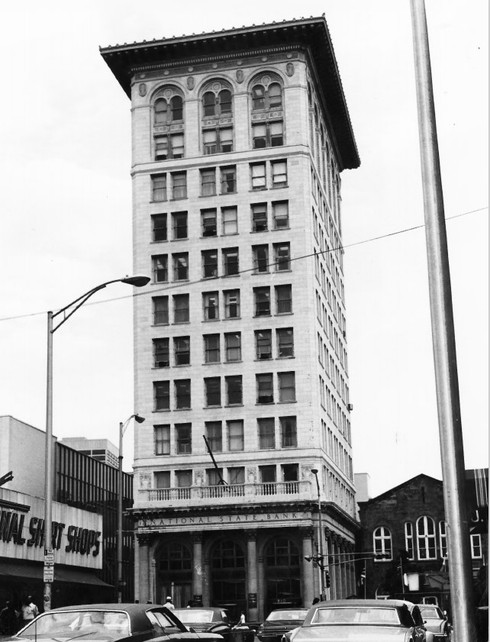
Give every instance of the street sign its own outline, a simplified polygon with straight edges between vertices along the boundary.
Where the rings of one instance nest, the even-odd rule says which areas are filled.
[[[53,565],[51,566],[44,566],[43,573],[43,582],[46,583],[52,583],[54,580],[54,567]]]
[[[49,565],[50,566],[54,565],[54,553],[52,552],[50,553],[45,553],[44,558],[44,565],[47,566]]]

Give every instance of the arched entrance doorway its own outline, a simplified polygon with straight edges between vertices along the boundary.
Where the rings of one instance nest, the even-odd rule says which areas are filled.
[[[300,563],[299,549],[293,541],[284,537],[276,537],[270,541],[266,547],[264,556],[265,564],[265,610],[267,615],[272,609],[302,606]]]
[[[211,605],[227,608],[231,621],[238,620],[240,613],[246,606],[246,566],[244,550],[239,544],[231,540],[224,540],[217,543],[213,549],[211,555],[212,583]]]
[[[167,596],[171,596],[176,607],[185,607],[192,596],[192,553],[188,546],[178,542],[171,542],[160,546],[157,550],[155,555],[156,567],[156,599],[158,603],[164,604]]]

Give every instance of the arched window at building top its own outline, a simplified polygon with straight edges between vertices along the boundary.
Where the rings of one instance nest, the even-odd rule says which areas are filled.
[[[154,125],[166,125],[172,123],[183,121],[183,99],[175,87],[166,87],[158,91],[153,103]]]
[[[253,111],[262,110],[277,110],[282,109],[282,89],[279,82],[270,82],[271,80],[270,76],[264,76],[261,80],[252,86],[252,107]]]
[[[218,117],[224,115],[230,115],[232,112],[232,95],[230,90],[222,87],[221,83],[217,82],[212,84],[211,88],[205,91],[202,98],[203,112],[203,117]]]
[[[418,560],[436,559],[436,532],[434,520],[428,516],[423,516],[417,519],[416,526]]]

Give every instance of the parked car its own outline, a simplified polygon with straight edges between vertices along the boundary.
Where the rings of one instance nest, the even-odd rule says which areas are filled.
[[[25,640],[40,642],[66,642],[83,638],[84,642],[100,641],[109,642],[120,640],[135,642],[142,642],[150,639],[154,642],[223,642],[223,637],[217,633],[208,633],[192,632],[168,609],[162,606],[147,604],[114,604],[110,603],[68,606],[51,610],[40,615],[9,639],[13,642],[19,642]]]
[[[311,607],[302,625],[291,634],[291,641],[296,642],[317,642],[322,639],[331,642],[339,642],[347,640],[354,642],[426,642],[426,632],[424,626],[416,623],[409,609],[415,607],[414,616],[421,616],[416,606],[408,602],[400,600],[371,600],[349,599],[320,602]]]
[[[280,642],[288,632],[302,624],[308,612],[308,608],[284,608],[271,611],[263,623],[259,627],[257,631],[257,636],[261,642]]]
[[[427,642],[442,642],[448,640],[450,632],[450,625],[446,614],[441,610],[439,606],[430,604],[420,604],[419,607],[423,621],[428,633],[427,638]]]
[[[219,633],[224,638],[226,642],[233,642],[238,637],[237,632],[240,632],[241,641],[246,642],[253,642],[254,638],[254,631],[245,625],[238,627],[233,627],[226,609],[215,607],[190,607],[174,609],[173,612],[188,628],[197,632]]]

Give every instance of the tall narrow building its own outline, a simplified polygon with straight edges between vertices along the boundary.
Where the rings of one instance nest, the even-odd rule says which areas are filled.
[[[101,54],[131,101],[134,258],[135,273],[152,274],[152,284],[134,302],[135,408],[148,420],[135,428],[134,513],[137,535],[136,598],[161,603],[171,594],[175,604],[227,605],[232,613],[244,610],[249,620],[260,619],[275,607],[304,604],[308,607],[315,596],[344,597],[356,592],[352,555],[357,527],[352,463],[341,218],[340,172],[359,166],[359,158],[327,24],[319,17],[101,48]]]

